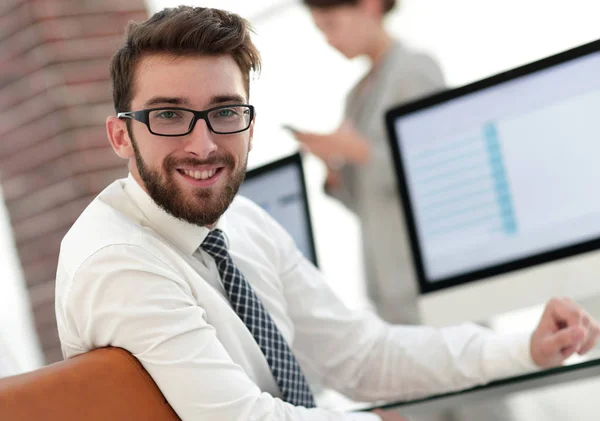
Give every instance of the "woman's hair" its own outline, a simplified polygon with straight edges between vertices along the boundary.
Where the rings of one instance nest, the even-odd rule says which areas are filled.
[[[129,111],[134,92],[136,67],[142,58],[154,54],[165,54],[175,56],[190,56],[205,55],[212,56],[229,55],[236,61],[243,75],[247,93],[249,94],[250,70],[259,71],[261,64],[260,54],[250,38],[250,25],[246,20],[235,14],[216,9],[197,7],[181,6],[176,8],[167,8],[157,13],[142,23],[130,23],[127,30],[126,41],[112,58],[110,72],[113,89],[113,99],[116,112]]]
[[[359,0],[303,0],[304,4],[310,7],[319,8],[323,9],[328,8],[345,5],[354,5],[358,4]],[[381,0],[383,4],[383,10],[385,14],[389,12],[396,6],[397,0]]]

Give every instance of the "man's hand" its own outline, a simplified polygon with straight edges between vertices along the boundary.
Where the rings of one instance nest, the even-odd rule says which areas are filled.
[[[584,354],[594,347],[600,335],[600,325],[576,303],[568,298],[553,298],[547,305],[538,326],[532,336],[530,348],[532,359],[539,366],[543,368],[558,366],[567,358],[575,353]]]
[[[398,412],[394,411],[390,411],[378,410],[380,409],[372,411],[372,412],[379,416],[382,420],[383,421],[407,421],[409,420],[401,416]]]

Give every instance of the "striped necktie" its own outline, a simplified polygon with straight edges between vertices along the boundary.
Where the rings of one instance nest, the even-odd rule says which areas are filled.
[[[225,290],[233,308],[252,334],[265,356],[275,379],[280,388],[284,401],[297,406],[303,406],[308,408],[315,407],[315,402],[307,381],[292,351],[258,297],[239,269],[234,264],[228,251],[222,230],[216,229],[211,231],[203,242],[201,247],[215,260]]]

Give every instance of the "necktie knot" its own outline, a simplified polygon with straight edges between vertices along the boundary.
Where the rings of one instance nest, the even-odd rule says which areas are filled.
[[[227,245],[223,232],[219,229],[215,229],[209,232],[209,233],[202,243],[201,247],[212,257],[217,261],[225,260],[228,256],[228,252]]]

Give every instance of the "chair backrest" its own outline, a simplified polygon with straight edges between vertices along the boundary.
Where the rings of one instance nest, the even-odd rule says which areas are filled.
[[[132,421],[136,420],[153,421],[180,421],[152,379],[135,357],[125,350],[118,348],[101,348],[61,362],[55,363],[34,371],[10,377],[0,379],[0,420],[15,421]]]

